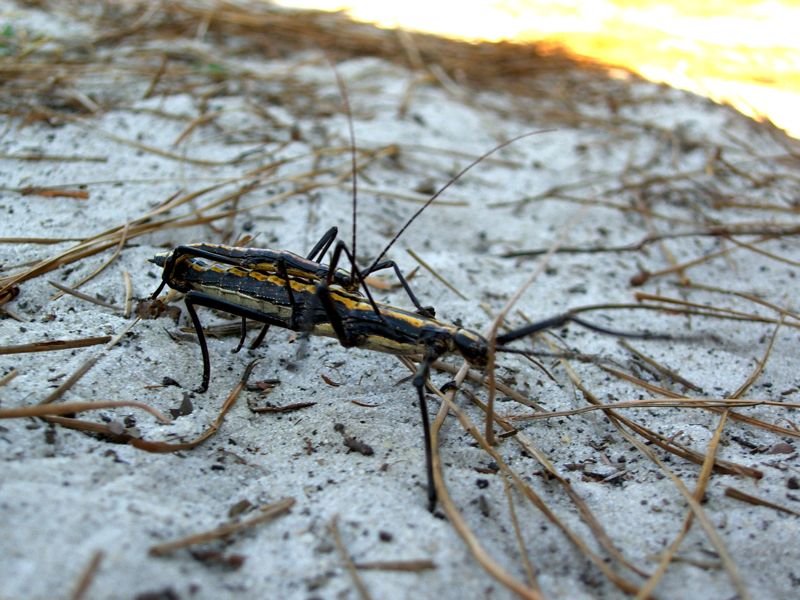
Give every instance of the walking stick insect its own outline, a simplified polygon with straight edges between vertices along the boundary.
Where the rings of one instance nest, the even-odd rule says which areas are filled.
[[[427,200],[408,220],[368,268],[359,269],[356,264],[356,208],[357,198],[355,138],[346,92],[337,74],[350,128],[353,188],[353,241],[350,247],[337,238],[338,230],[334,227],[328,230],[305,257],[287,251],[218,245],[202,243],[179,246],[170,252],[158,254],[150,260],[162,268],[162,281],[151,297],[156,298],[166,285],[185,294],[184,300],[200,345],[203,362],[201,393],[207,390],[210,379],[210,361],[206,339],[195,307],[202,306],[241,316],[241,336],[235,351],[239,351],[245,342],[247,318],[264,324],[249,348],[254,349],[262,343],[270,325],[306,334],[333,337],[345,348],[355,347],[398,355],[422,357],[411,382],[416,390],[422,419],[426,464],[428,507],[432,512],[437,501],[433,482],[429,418],[424,388],[433,362],[446,354],[459,354],[474,367],[483,368],[489,363],[490,341],[479,333],[436,318],[433,307],[421,305],[396,262],[382,259],[412,222],[448,188],[481,161],[508,145],[542,131],[527,132],[500,144],[471,162]],[[507,346],[518,339],[571,322],[602,333],[619,336],[652,338],[656,336],[615,331],[595,325],[568,312],[525,326],[497,336],[493,351],[528,354],[525,350]],[[412,311],[375,301],[365,282],[367,276],[384,269],[392,269],[416,310]],[[337,267],[344,253],[350,264],[350,271]],[[321,262],[333,245],[333,251],[328,266]]]

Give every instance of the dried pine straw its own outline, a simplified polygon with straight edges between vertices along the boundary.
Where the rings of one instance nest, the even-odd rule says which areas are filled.
[[[89,588],[100,566],[104,556],[103,551],[98,551],[93,554],[91,559],[85,568],[78,581],[73,592],[70,596],[70,600],[82,600]]]
[[[110,401],[106,402],[73,402],[57,404],[43,404],[32,406],[16,408],[0,408],[0,419],[35,417],[43,417],[55,415],[61,415],[108,408],[119,408],[128,407],[137,408],[147,412],[162,422],[168,424],[172,422],[169,418],[150,406],[139,402],[125,401]]]
[[[759,481],[764,470],[720,457],[720,446],[733,428],[744,426],[786,437],[800,437],[792,416],[800,403],[744,396],[764,376],[779,331],[800,329],[800,316],[789,298],[765,298],[750,290],[692,280],[693,269],[745,255],[796,269],[800,262],[790,255],[798,234],[797,205],[760,192],[779,182],[795,191],[800,179],[786,170],[776,177],[771,167],[784,161],[796,168],[800,152],[788,139],[784,156],[764,156],[742,139],[730,139],[727,146],[708,148],[704,165],[659,174],[632,165],[619,181],[603,173],[488,206],[521,211],[546,201],[614,211],[642,221],[643,235],[626,244],[569,245],[564,241],[543,248],[511,249],[498,255],[523,261],[544,256],[526,287],[554,255],[624,255],[635,253],[662,267],[633,275],[631,285],[663,285],[635,295],[636,303],[608,303],[572,307],[570,314],[621,311],[669,315],[683,323],[736,322],[745,327],[771,326],[766,345],[754,368],[726,394],[716,395],[695,384],[679,365],[665,365],[624,341],[621,346],[636,360],[627,366],[588,359],[588,367],[626,385],[627,396],[605,403],[602,390],[591,389],[575,366],[583,358],[547,336],[545,345],[559,360],[546,372],[551,379],[568,382],[585,405],[552,412],[495,373],[493,353],[486,374],[438,362],[433,367],[453,374],[467,405],[456,403],[458,390],[428,389],[443,401],[432,430],[435,485],[444,514],[476,561],[500,584],[523,598],[545,598],[538,581],[542,568],[529,553],[529,515],[536,510],[614,587],[637,598],[654,597],[659,580],[678,561],[681,544],[696,523],[718,556],[739,598],[758,596],[745,582],[701,501],[706,493],[719,487],[719,473]],[[81,91],[85,77],[124,77],[148,83],[145,98],[186,94],[211,102],[217,95],[247,95],[251,112],[282,133],[293,127],[262,108],[275,99],[257,85],[264,77],[237,65],[236,57],[297,58],[297,64],[373,56],[412,70],[400,112],[409,108],[419,86],[434,84],[466,103],[501,116],[565,126],[595,128],[619,140],[646,134],[660,136],[671,149],[692,143],[682,132],[625,117],[625,106],[647,101],[618,88],[612,118],[595,117],[578,108],[578,102],[609,103],[606,74],[598,66],[571,58],[558,48],[516,43],[463,43],[421,34],[382,30],[352,22],[338,13],[280,11],[261,3],[204,2],[96,2],[84,4],[41,2],[49,11],[92,15],[96,34],[88,40],[26,38],[22,32],[8,54],[0,57],[0,113],[18,123],[71,124],[142,153],[181,164],[206,167],[236,167],[236,177],[211,177],[201,185],[164,196],[153,208],[82,239],[55,235],[0,238],[0,243],[43,246],[36,262],[3,268],[0,289],[4,314],[19,293],[38,278],[102,255],[103,262],[69,285],[51,282],[66,294],[130,315],[133,292],[130,276],[117,263],[140,240],[202,226],[220,241],[237,240],[235,220],[296,197],[350,184],[349,147],[331,145],[288,158],[273,148],[244,152],[220,160],[193,152],[192,135],[200,130],[219,128],[224,113],[210,108],[198,115],[163,115],[183,125],[169,148],[156,147],[96,126],[96,117],[126,106],[128,99],[111,94],[101,98]],[[688,507],[671,543],[665,544],[654,566],[630,555],[614,541],[614,523],[603,523],[556,463],[522,427],[525,422],[601,412],[606,421],[679,491]],[[134,401],[55,403],[139,322],[137,318],[120,334],[2,346],[0,354],[31,353],[106,344],[36,406],[0,409],[0,418],[37,418],[154,452],[188,451],[214,436],[243,390],[254,363],[250,363],[210,425],[191,441],[147,441],[107,424],[64,416],[86,411],[124,407],[145,410],[162,421],[170,421],[153,407]],[[494,556],[467,513],[465,501],[450,490],[441,445],[442,425],[450,414],[501,473],[517,556]],[[649,428],[636,416],[645,409],[709,412],[717,424],[704,449]],[[319,89],[288,74],[275,80],[287,111],[312,118],[342,110],[324,98]],[[585,527],[576,530],[511,464],[509,447],[534,458]],[[472,159],[459,151],[392,145],[357,150],[357,171],[368,178],[370,166],[402,156],[410,163],[426,153]],[[370,595],[357,569],[432,570],[430,560],[355,562],[343,544],[335,518],[330,532],[361,597]],[[11,194],[37,195],[36,201],[91,200],[91,189],[111,182],[61,181],[6,190]],[[151,547],[152,555],[226,536],[287,510],[295,500],[286,499],[247,521],[226,524],[207,533]],[[105,302],[77,290],[109,269],[121,272],[125,293],[121,302]],[[0,155],[0,160],[105,163],[109,157],[92,154],[42,154]],[[796,515],[795,510],[726,486],[727,497]],[[752,186],[736,197],[709,183],[708,177],[747,179]],[[687,239],[713,241],[701,254],[676,258],[672,243]],[[682,217],[666,212],[663,202],[671,195],[690,195],[694,203]],[[109,50],[125,44],[136,46],[116,63],[102,59],[86,48]],[[382,196],[419,204],[429,196],[374,187]],[[488,336],[493,340],[524,287],[497,314]],[[481,89],[513,94],[512,108],[477,95]],[[218,55],[181,42],[197,37],[220,44]],[[284,169],[310,160],[315,167],[289,176]],[[514,400],[512,409],[497,410],[496,392]],[[254,412],[285,411],[312,404],[300,403],[282,408],[257,408]],[[81,596],[99,562],[99,554],[79,588]],[[0,378],[2,387],[24,372],[12,370]],[[494,157],[485,159],[512,169],[522,165]],[[226,39],[237,39],[238,54],[224,48]],[[441,204],[468,206],[466,201],[448,197]],[[730,217],[724,222],[709,214],[712,208]],[[667,284],[677,286],[679,297],[668,295]],[[680,476],[664,457],[683,466]],[[437,272],[409,249],[424,269]],[[657,161],[660,148],[642,162]],[[486,418],[480,428],[470,413]]]
[[[295,502],[295,498],[284,498],[276,502],[258,507],[256,514],[248,519],[240,520],[232,520],[210,530],[169,542],[153,545],[150,549],[150,554],[156,556],[163,556],[181,548],[227,538],[239,532],[244,531],[264,522],[269,521],[291,509]]]
[[[328,527],[339,555],[356,589],[361,600],[371,600],[372,596],[369,592],[355,565],[349,552],[342,539],[338,524],[338,517],[336,514],[331,520]]]

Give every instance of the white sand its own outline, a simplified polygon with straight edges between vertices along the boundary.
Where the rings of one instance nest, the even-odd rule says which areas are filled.
[[[344,543],[355,562],[430,559],[437,568],[420,572],[360,571],[374,598],[505,598],[513,596],[480,567],[448,521],[426,510],[421,429],[409,373],[392,356],[342,348],[333,340],[315,338],[301,361],[286,332],[273,330],[262,349],[231,354],[236,336],[210,340],[213,381],[207,394],[193,394],[201,375],[198,346],[169,337],[179,328],[167,318],[141,322],[61,400],[137,400],[167,413],[189,395],[194,411],[165,426],[133,408],[86,413],[82,418],[120,423],[130,414],[144,439],[186,440],[207,427],[253,357],[260,358],[250,382],[278,378],[282,382],[268,397],[246,390],[215,437],[192,451],[157,455],[30,419],[4,420],[0,429],[0,599],[67,598],[95,551],[105,553],[85,598],[131,598],[170,590],[179,598],[357,598],[328,528],[337,514]],[[411,75],[377,60],[365,59],[339,65],[350,92],[359,147],[363,153],[397,143],[399,159],[378,159],[360,179],[358,254],[366,263],[419,205],[390,197],[441,185],[472,157],[521,132],[554,127],[553,131],[523,140],[481,164],[443,197],[462,205],[431,207],[389,253],[408,273],[416,264],[404,250],[411,247],[464,294],[461,299],[423,270],[411,282],[423,303],[435,305],[440,318],[482,331],[490,321],[484,302],[494,314],[536,267],[537,261],[501,258],[508,250],[549,247],[568,224],[566,245],[609,246],[638,242],[650,228],[661,233],[702,230],[709,222],[796,224],[797,162],[769,132],[728,109],[689,95],[649,84],[608,82],[609,102],[575,105],[585,118],[580,126],[501,116],[490,105],[517,115],[515,100],[498,94],[468,95],[468,102],[429,85],[416,90],[405,119],[397,115]],[[272,181],[243,196],[240,206],[256,207],[233,220],[232,232],[257,234],[256,245],[305,253],[331,224],[350,236],[348,182],[271,204],[270,199],[294,188],[288,177],[312,169],[309,151],[348,145],[344,116],[298,118],[288,106],[259,106],[284,127],[257,117],[245,93],[211,96],[208,111],[221,114],[176,146],[172,144],[200,112],[201,98],[179,93],[141,99],[152,76],[117,70],[81,77],[80,93],[114,109],[61,126],[5,120],[0,141],[0,237],[82,238],[136,219],[169,197],[242,175],[279,158],[306,156],[271,173]],[[681,529],[688,505],[672,481],[599,414],[524,423],[520,437],[541,450],[570,481],[627,558],[647,573]],[[753,598],[790,598],[799,583],[798,517],[725,497],[729,485],[798,512],[798,453],[779,453],[797,442],[729,420],[718,451],[722,458],[762,470],[762,480],[714,473],[702,506]],[[584,315],[610,327],[698,336],[691,342],[632,341],[636,347],[701,387],[704,394],[634,371],[651,383],[696,396],[727,397],[745,382],[766,350],[774,325],[669,316],[660,312],[606,312]],[[687,237],[629,252],[556,256],[516,307],[535,320],[578,305],[634,301],[629,279],[643,268],[654,271],[694,258],[731,245],[710,237]],[[500,475],[487,472],[492,460],[451,417],[443,428],[442,454],[448,488],[464,517],[492,557],[521,582],[525,577]],[[68,296],[54,301],[50,279],[72,286],[110,257],[110,250],[22,284],[20,296],[7,307],[26,321],[0,320],[2,345],[118,334],[131,322],[118,313]],[[623,597],[560,531],[515,492],[526,547],[547,598]],[[685,271],[691,281],[757,295],[782,306],[796,308],[796,266],[742,249]],[[80,289],[121,304],[124,269],[131,273],[136,297],[145,298],[158,285],[159,269],[145,261],[156,252],[183,243],[221,240],[209,227],[193,227],[134,238],[111,267]],[[239,570],[202,562],[183,549],[161,558],[147,555],[152,545],[213,528],[243,499],[257,506],[287,497],[297,501],[289,514],[204,549],[245,558]],[[736,590],[707,534],[695,523],[656,592],[659,598],[733,598]],[[177,40],[172,48],[207,53],[233,69],[255,69],[278,98],[313,86],[334,110],[340,99],[330,70],[312,54],[285,61],[234,58],[206,42]],[[36,404],[100,349],[0,356],[0,376],[16,368],[20,374],[0,390],[0,409]],[[548,411],[586,406],[556,361],[546,360],[556,382],[525,361],[503,356],[498,375]],[[561,485],[541,477],[542,466],[509,437],[497,449],[508,463],[593,550],[602,552]],[[745,397],[798,402],[797,329],[780,329],[769,362]],[[703,454],[720,419],[714,412],[665,408],[624,414]],[[733,296],[681,290],[674,275],[655,279],[640,290],[774,317],[776,312]],[[604,403],[649,397],[645,390],[624,384],[591,364],[575,364],[585,383]],[[577,350],[615,360],[626,370],[632,358],[616,341],[570,325],[565,341]],[[3,244],[4,275],[72,246]],[[119,142],[120,138],[196,159],[222,161],[253,151],[245,162],[215,168],[172,159]],[[18,194],[27,185],[87,190],[88,200]],[[656,452],[691,490],[698,478],[699,466]],[[6,18],[42,32],[54,19],[15,8]],[[797,417],[787,409],[740,410],[788,428]],[[252,413],[248,406],[305,402],[315,406],[282,415]],[[791,237],[758,246],[797,262],[800,251]],[[621,187],[650,178],[688,174],[638,195]],[[334,424],[375,449],[371,457],[348,451]],[[31,153],[104,159],[100,161],[21,161],[8,156]],[[719,190],[719,201],[785,207],[776,211],[709,205],[707,191]],[[89,25],[66,21],[55,27],[58,35],[88,35]],[[379,300],[409,307],[402,290],[377,293]],[[320,164],[347,173],[347,155],[340,152]],[[618,210],[610,205],[649,207],[655,218]],[[198,207],[235,189],[229,185],[198,198]],[[501,398],[500,415],[529,411]],[[462,394],[457,401],[477,423],[481,415]],[[733,175],[714,157],[716,150],[743,175]],[[293,67],[298,87],[286,90],[284,77]],[[222,317],[202,309],[203,323],[220,323]],[[288,141],[292,124],[309,143]],[[175,378],[183,387],[158,387],[164,377]],[[615,566],[629,580],[644,580]],[[436,372],[437,386],[450,377]]]

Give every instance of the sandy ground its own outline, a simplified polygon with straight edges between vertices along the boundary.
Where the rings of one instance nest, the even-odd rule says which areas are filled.
[[[510,598],[515,594],[486,573],[443,512],[426,510],[421,427],[409,373],[393,356],[341,348],[334,339],[312,339],[304,358],[288,332],[273,329],[261,349],[232,354],[236,333],[211,339],[212,383],[206,394],[193,393],[201,374],[199,347],[180,329],[188,324],[184,310],[179,324],[168,318],[140,321],[114,347],[0,355],[0,376],[18,373],[0,389],[0,409],[37,404],[93,356],[99,361],[59,401],[140,401],[176,418],[168,425],[135,408],[98,410],[78,416],[148,440],[188,440],[210,424],[251,360],[258,358],[249,382],[281,380],[269,394],[256,386],[245,390],[215,436],[193,450],[160,454],[32,419],[4,420],[0,434],[0,599],[69,598],[95,552],[103,553],[84,598],[356,598],[358,593],[330,530],[335,517],[345,549],[355,562],[426,560],[435,568],[411,571],[359,569],[366,589],[376,598]],[[700,98],[642,82],[608,80],[606,102],[577,100],[575,124],[538,119],[537,103],[496,93],[459,93],[424,84],[407,97],[412,74],[376,60],[358,59],[338,65],[350,93],[360,158],[358,256],[366,265],[428,195],[475,157],[523,131],[553,129],[518,142],[477,166],[413,224],[389,253],[407,273],[416,267],[410,247],[458,290],[456,294],[422,268],[411,281],[416,293],[444,319],[481,332],[542,258],[503,258],[507,252],[563,246],[610,247],[634,244],[650,233],[708,232],[709,227],[796,228],[798,155],[779,134]],[[219,87],[204,97],[169,86],[145,98],[154,73],[124,69],[127,46],[97,50],[120,64],[81,76],[73,90],[109,109],[71,120],[2,119],[0,229],[4,277],[73,246],[77,240],[132,223],[170,199],[198,192],[197,199],[152,219],[185,216],[252,182],[238,200],[238,214],[209,225],[168,229],[130,239],[114,262],[80,290],[120,306],[124,298],[123,271],[130,274],[136,299],[153,293],[161,273],[147,258],[178,244],[255,235],[252,245],[306,253],[330,225],[351,232],[347,125],[332,72],[318,54],[248,61],[205,39],[178,39],[169,48],[249,75],[251,90]],[[596,311],[584,318],[619,330],[668,332],[688,339],[631,341],[632,346],[685,377],[692,389],[647,368],[616,340],[572,325],[555,331],[566,346],[647,382],[651,390],[623,381],[593,363],[570,362],[588,390],[607,403],[665,396],[731,398],[755,372],[772,339],[777,311],[753,298],[794,310],[799,252],[795,238],[738,235],[737,242],[758,243],[759,253],[714,236],[691,235],[626,251],[554,255],[507,320],[513,326],[593,303],[631,303],[638,291],[760,315],[774,322],[730,321],[654,311]],[[690,506],[670,473],[694,490],[701,466],[647,445],[664,464],[655,464],[599,412],[516,423],[521,430],[496,446],[501,458],[579,540],[624,579],[640,586],[646,579],[608,557],[558,480],[547,476],[533,453],[548,457],[629,562],[649,576],[682,527]],[[798,461],[795,438],[748,425],[730,415],[719,440],[717,457],[757,470],[761,478],[713,472],[700,507],[708,529],[694,523],[654,593],[659,598],[791,598],[800,582]],[[441,453],[447,486],[456,506],[488,555],[519,582],[527,579],[497,462],[450,416],[441,430]],[[111,257],[114,248],[24,282],[0,324],[2,345],[123,334],[133,318],[68,295],[55,299],[50,280],[73,286]],[[545,598],[615,598],[627,596],[515,487],[512,495],[523,542]],[[545,358],[546,372],[520,357],[498,356],[498,377],[546,412],[588,406],[558,360]],[[721,413],[684,407],[623,410],[624,416],[703,456],[720,422]],[[797,403],[797,318],[788,313],[763,368],[742,397]],[[257,514],[256,507],[293,498],[289,512],[220,541],[154,556],[151,547]],[[5,5],[3,18],[23,30],[75,40],[96,34],[89,23]],[[656,277],[635,289],[629,279],[723,250],[728,252],[685,269],[686,282],[723,288],[727,294],[681,286],[675,273]],[[797,417],[787,407],[737,408],[737,412],[792,430]],[[31,185],[86,192],[87,198],[19,193]],[[501,395],[496,410],[501,416],[530,414],[532,410]],[[255,413],[251,407],[314,402],[296,413]],[[728,487],[756,496],[791,513],[725,496]],[[409,307],[402,290],[375,289],[378,300]],[[455,401],[482,429],[482,413],[461,393]],[[223,314],[201,310],[204,325],[230,323]],[[347,448],[345,435],[372,447],[371,456]],[[53,245],[7,241],[22,237],[61,239]],[[215,114],[181,137],[196,116]],[[452,375],[436,372],[433,383],[443,385]],[[464,386],[485,401],[486,388]],[[274,103],[254,106],[267,90]],[[206,215],[235,207],[226,200]],[[516,347],[548,348],[523,339]],[[430,395],[432,416],[440,401]]]

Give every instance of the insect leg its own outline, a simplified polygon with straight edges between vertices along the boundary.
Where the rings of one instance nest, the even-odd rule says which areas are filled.
[[[184,300],[195,330],[201,350],[203,361],[203,373],[201,386],[196,391],[203,394],[208,388],[210,377],[210,360],[206,338],[196,311],[195,306],[202,306],[227,312],[241,317],[265,323],[265,327],[256,339],[260,342],[263,338],[266,328],[272,324],[285,327],[285,323],[266,314],[222,300],[201,292],[190,291],[185,294]]]
[[[269,329],[270,325],[269,323],[265,323],[259,333],[250,345],[248,349],[253,350],[259,347],[263,341]]]
[[[296,304],[295,299],[284,258],[279,258],[275,261],[277,273],[284,279],[285,287],[289,301],[293,308]],[[269,324],[265,323],[259,333],[249,347],[252,350],[260,346],[269,328]],[[243,346],[246,336],[246,318],[242,316],[241,334],[239,342],[236,347],[232,352],[237,353]],[[293,309],[290,327],[292,329],[296,328],[296,324]]]
[[[200,393],[204,393],[208,389],[210,378],[210,359],[206,339],[194,305],[197,304],[203,305],[204,295],[189,291],[185,297],[185,304],[193,324],[201,350],[203,362],[203,370],[201,387],[196,390]]]
[[[324,256],[335,240],[338,233],[338,228],[334,226],[325,233],[315,245],[309,253],[306,258],[312,261],[319,262]]]
[[[241,349],[245,341],[246,335],[246,318],[242,317],[241,321],[241,325],[240,338],[238,343],[236,347],[232,351],[232,353],[238,353]]]
[[[155,300],[161,292],[167,283],[166,279],[162,279],[161,283],[159,284],[157,288],[152,295],[151,294],[150,300]]]
[[[293,329],[296,327],[296,321],[294,308],[296,307],[296,301],[287,270],[285,261],[283,258],[279,258],[276,262],[276,269],[280,277],[283,278],[285,284],[284,287],[287,293],[288,299],[292,307],[291,316],[291,324],[290,328]]]
[[[323,281],[316,286],[316,296],[325,312],[340,344],[344,347],[351,347],[356,345],[356,341],[353,336],[347,330],[341,317],[338,312],[335,304],[331,297],[327,282]],[[308,331],[313,327],[313,322],[309,322]]]
[[[423,316],[432,318],[435,317],[435,310],[433,306],[422,306],[413,292],[407,280],[402,273],[398,265],[392,260],[387,260],[376,264],[370,267],[361,273],[365,277],[366,277],[377,271],[389,268],[393,268],[400,283],[406,292],[412,302],[417,309],[417,313]]]
[[[162,278],[169,283],[176,263],[181,257],[196,257],[245,269],[249,269],[261,272],[272,272],[277,262],[282,260],[287,265],[303,270],[307,270],[308,264],[295,265],[290,263],[294,255],[280,251],[275,251],[266,249],[232,248],[209,245],[185,245],[176,247],[163,264]],[[306,259],[295,258],[305,263]],[[311,264],[317,268],[321,265]]]
[[[337,266],[343,252],[351,263],[351,279],[357,279],[361,288],[363,289],[376,315],[383,321],[383,318],[373,297],[365,282],[364,277],[356,265],[354,258],[343,241],[340,240],[335,246],[328,272],[326,281],[326,285],[330,285],[333,281]]]
[[[427,484],[428,506],[429,511],[433,512],[435,508],[437,497],[433,479],[432,450],[429,419],[427,403],[425,396],[425,384],[428,379],[431,366],[440,354],[440,353],[433,350],[429,350],[420,363],[412,381],[414,386],[417,390],[419,405],[421,413],[423,429],[425,453]]]
[[[214,261],[237,266],[242,266],[242,259],[222,252],[217,248],[212,246],[211,249],[195,246],[185,245],[176,247],[172,252],[164,268],[164,273],[168,274],[170,263],[174,264],[180,257],[185,256],[203,258]]]

